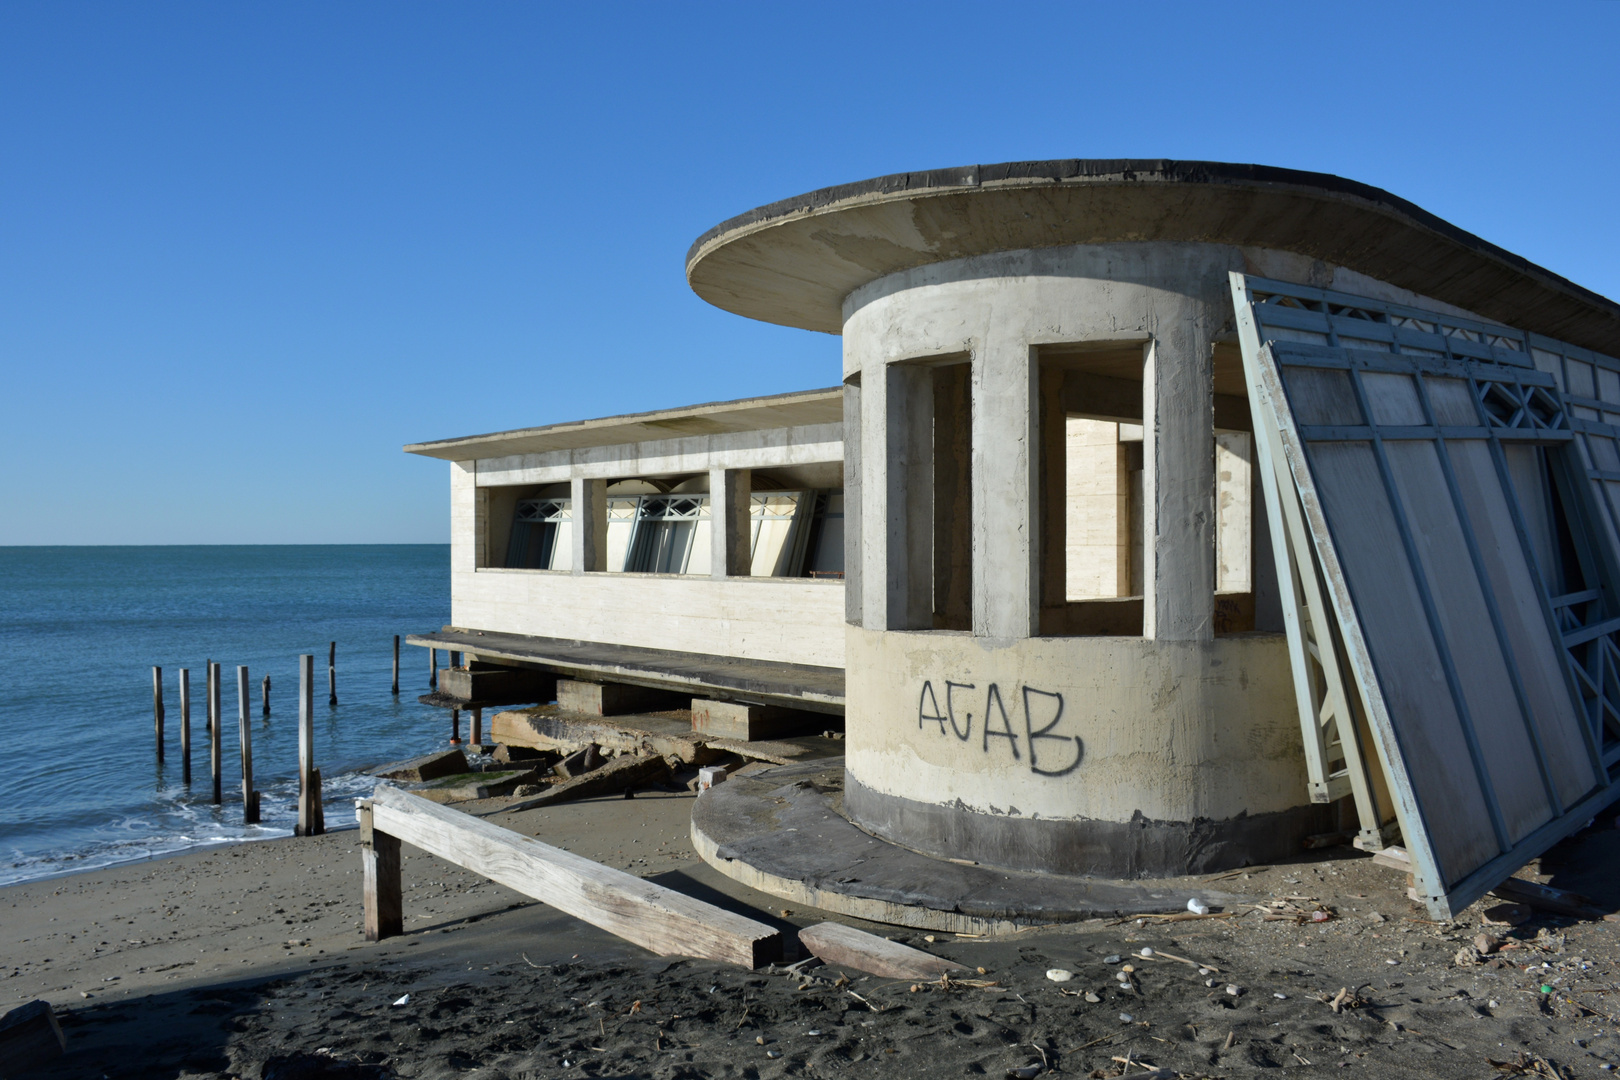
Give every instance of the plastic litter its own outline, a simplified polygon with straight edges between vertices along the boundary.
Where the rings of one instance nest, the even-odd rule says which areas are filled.
[[[1209,913],[1209,906],[1199,899],[1195,897],[1188,900],[1187,910],[1198,915],[1204,915]]]
[[[393,1007],[405,1006],[410,1001],[410,995],[407,993],[391,1003]]]

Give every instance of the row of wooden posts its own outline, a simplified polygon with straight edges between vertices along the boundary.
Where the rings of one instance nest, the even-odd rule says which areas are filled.
[[[297,835],[319,835],[325,832],[320,773],[313,763],[314,654],[300,655],[299,790]],[[237,666],[238,725],[242,767],[243,823],[255,824],[261,821],[260,794],[254,787],[251,730],[249,718],[249,668]],[[213,804],[222,804],[221,752],[222,748],[220,665],[210,660],[206,661],[207,683],[207,730],[209,738]],[[190,669],[178,669],[178,685],[183,783],[191,784],[190,707]],[[165,761],[165,710],[163,672],[160,666],[152,667],[156,755],[159,762]],[[335,642],[329,643],[328,656],[329,705],[336,706]],[[269,718],[271,678],[266,674],[261,682],[262,715]],[[393,638],[393,694],[398,694],[400,638]]]

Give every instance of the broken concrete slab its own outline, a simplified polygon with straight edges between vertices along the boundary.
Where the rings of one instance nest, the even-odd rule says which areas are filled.
[[[464,753],[459,748],[379,766],[371,770],[370,774],[392,780],[421,782],[434,780],[447,776],[468,772],[468,763]]]
[[[591,744],[564,757],[552,766],[552,772],[565,780],[574,779],[598,768],[607,760],[596,743]]]
[[[626,755],[614,759],[596,770],[554,785],[537,795],[514,805],[502,807],[500,811],[519,811],[572,800],[619,792],[636,787],[667,781],[670,775],[668,763],[661,757],[655,755],[637,756]]]
[[[509,795],[520,785],[533,782],[538,776],[532,768],[499,772],[464,773],[443,778],[424,788],[412,792],[435,803],[446,804],[491,798]]]
[[[640,715],[612,720],[566,712],[557,706],[540,706],[533,708],[498,712],[491,720],[492,737],[504,743],[572,753],[594,742],[603,749],[623,753],[649,753],[671,758],[692,766],[710,764],[721,756],[719,752],[710,750],[706,740],[691,732],[689,719],[683,715],[677,717]]]
[[[777,766],[835,759],[844,756],[845,748],[842,740],[814,736],[801,738],[747,741],[730,739],[708,739],[707,746],[717,754],[730,753],[752,760],[768,762]]]

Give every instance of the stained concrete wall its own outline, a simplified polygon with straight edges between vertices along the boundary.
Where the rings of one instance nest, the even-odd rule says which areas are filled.
[[[762,660],[840,667],[844,664],[843,592],[840,581],[802,578],[733,578],[611,573],[575,575],[561,571],[487,569],[452,572],[452,623],[457,626],[555,638],[572,639]]]
[[[831,424],[660,440],[653,442],[451,463],[452,623],[458,627],[841,668],[844,662],[844,583],[828,579],[688,576],[529,570],[491,568],[490,491],[496,486],[570,482],[576,509],[573,531],[576,566],[601,562],[605,537],[588,535],[578,508],[603,497],[604,479],[628,476],[807,465],[842,461],[841,424]]]
[[[1202,642],[1157,642],[1147,638],[1045,637],[998,644],[963,634],[878,632],[852,627],[848,629],[846,763],[851,777],[870,792],[914,805],[896,813],[892,805],[857,819],[879,831],[898,820],[892,838],[927,851],[947,828],[949,848],[936,853],[992,864],[1051,870],[1099,870],[1098,864],[1064,866],[1065,852],[1085,847],[1088,832],[1118,846],[1115,826],[1140,831],[1153,824],[1281,818],[1309,803],[1285,640],[1275,633],[1225,636]],[[1317,817],[1306,812],[1279,824],[1278,850],[1290,854]],[[932,825],[917,821],[922,807],[939,808]],[[1148,871],[1127,861],[1102,872]],[[1053,826],[1071,826],[1068,842],[1055,836]]]

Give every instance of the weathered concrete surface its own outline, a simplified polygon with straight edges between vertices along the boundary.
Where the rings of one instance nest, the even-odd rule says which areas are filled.
[[[380,766],[370,771],[372,775],[395,780],[422,782],[468,772],[468,763],[462,749],[453,749]]]
[[[1284,637],[1276,634],[1243,634],[1199,642],[1167,642],[1125,637],[1043,637],[1001,643],[965,635],[882,633],[852,627],[846,743],[850,784],[874,795],[847,808],[865,828],[920,850],[997,865],[1065,872],[1096,871],[1096,844],[1108,825],[1134,826],[1141,850],[1119,854],[1116,873],[1176,873],[1226,858],[1236,865],[1259,854],[1246,822],[1281,813],[1267,833],[1270,854],[1322,829],[1315,809],[1287,816],[1309,802]],[[1158,839],[1141,831],[1142,823],[1162,823]],[[905,814],[886,798],[916,805]]]
[[[837,813],[842,771],[835,760],[734,776],[700,795],[692,812],[692,843],[704,860],[736,881],[797,903],[876,922],[962,933],[996,933],[1031,924],[1130,914],[1182,912],[1192,895],[1218,906],[1234,898],[1191,881],[1144,883],[1007,871],[932,858],[871,836]]]
[[[749,741],[818,733],[825,728],[825,716],[753,703],[721,701],[695,698],[691,702],[691,722],[694,733],[707,738]]]
[[[560,711],[578,713],[594,716],[611,716],[687,707],[690,699],[676,692],[620,683],[558,679],[556,687],[556,701]]]
[[[874,279],[924,265],[1000,251],[1128,241],[1199,241],[1292,252],[1305,261],[1348,268],[1493,319],[1620,356],[1620,306],[1380,189],[1336,176],[1255,165],[1159,160],[1062,160],[970,166],[888,176],[816,191],[756,209],[716,226],[696,241],[687,255],[687,279],[696,293],[718,307],[764,321],[838,334],[845,320],[844,299]]]

